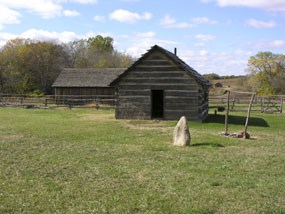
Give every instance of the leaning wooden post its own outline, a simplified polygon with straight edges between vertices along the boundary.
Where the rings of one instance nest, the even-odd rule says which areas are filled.
[[[262,97],[261,100],[261,113],[265,112],[264,111],[264,97]]]
[[[280,113],[284,112],[283,111],[283,97],[281,95],[280,104]]]
[[[252,94],[252,95],[248,109],[246,121],[245,126],[244,132],[244,136],[243,136],[246,140],[247,136],[246,138],[247,134],[247,131],[248,123],[250,116],[251,109],[252,105],[255,95],[255,93]]]
[[[230,100],[229,102],[230,95],[230,91],[227,91],[227,105],[225,117],[225,135],[228,135],[228,118],[229,110],[229,106]]]

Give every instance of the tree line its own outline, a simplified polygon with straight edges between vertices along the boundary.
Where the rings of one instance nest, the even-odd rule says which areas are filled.
[[[130,55],[117,51],[113,45],[113,39],[110,37],[104,37],[98,34],[98,36],[85,39],[76,40],[68,43],[59,44],[55,42],[47,41],[36,41],[29,39],[18,38],[10,40],[0,49],[0,93],[17,94],[51,94],[52,90],[51,86],[59,74],[62,69],[67,67],[72,68],[77,68],[128,67],[134,60]]]
[[[59,44],[55,42],[47,41],[36,41],[29,39],[18,38],[8,41],[0,50],[0,93],[15,94],[51,94],[52,90],[51,86],[62,69],[67,67],[72,68],[100,68],[107,67],[111,68],[126,67],[130,66],[134,60],[130,55],[117,51],[113,45],[113,38],[96,35],[98,36],[72,41],[73,42]],[[285,94],[285,55],[281,54],[275,54],[271,52],[260,52],[248,59],[248,75],[242,78],[241,87],[247,91],[254,91],[261,95]],[[203,75],[208,79],[221,79],[239,77],[241,76],[220,76],[214,73]]]

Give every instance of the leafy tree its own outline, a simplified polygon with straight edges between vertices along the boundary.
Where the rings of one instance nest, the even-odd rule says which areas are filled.
[[[87,41],[83,39],[79,39],[81,40],[76,40],[71,42],[62,44],[63,47],[65,51],[68,55],[69,59],[69,66],[67,66],[72,68],[77,67],[88,67],[87,52]]]
[[[254,75],[257,80],[258,84],[257,86],[259,94],[264,95],[276,94],[279,93],[279,87],[283,87],[283,84],[275,80],[279,80],[283,75],[284,77],[285,69],[285,55],[279,54],[274,54],[271,52],[260,52],[254,56],[250,57],[248,61],[248,70],[250,74]],[[275,84],[273,85],[274,80]]]
[[[33,43],[28,46],[29,47],[28,51],[25,56],[25,61],[27,68],[27,72],[30,76],[29,75],[30,90],[32,91],[39,90],[45,94],[49,94],[52,92],[51,87],[52,84],[58,75],[61,70],[68,65],[68,56],[64,51],[63,47],[54,43],[50,42],[36,42],[38,43]]]
[[[51,86],[61,70],[65,67],[114,67],[128,67],[133,61],[132,57],[124,53],[119,52],[113,48],[113,39],[110,37],[99,36],[74,41],[66,44],[58,44],[51,42],[42,42],[19,38],[8,41],[2,49],[0,49],[0,93],[17,93],[50,94],[52,91]]]
[[[91,37],[87,39],[83,39],[74,41],[63,45],[65,50],[69,56],[70,67],[81,68],[85,68],[89,67],[93,68],[114,67],[127,67],[133,62],[133,58],[129,55],[120,52],[116,50],[113,46],[113,39],[110,37],[104,37],[100,35],[95,36],[97,37]]]
[[[15,39],[7,42],[0,53],[1,81],[1,87],[2,93],[28,93],[38,89],[40,92],[47,94],[51,93],[51,85],[59,73],[62,68],[68,65],[67,55],[61,46],[51,42],[38,42],[22,39]]]
[[[97,37],[92,37],[88,38],[87,42],[90,49],[95,49],[96,51],[103,52],[112,52],[114,50],[113,43],[113,38],[109,37],[104,37],[100,35],[95,36]]]
[[[0,53],[1,81],[0,79],[1,85],[1,92],[4,93],[24,93],[25,91],[25,87],[27,83],[27,77],[25,73],[25,66],[23,58],[21,57],[22,55],[25,51],[27,46],[30,42],[30,40],[27,40],[18,38],[9,41],[5,44]]]
[[[214,73],[209,73],[211,74],[206,74],[202,75],[207,79],[210,80],[214,80],[221,79],[221,78],[218,74]]]

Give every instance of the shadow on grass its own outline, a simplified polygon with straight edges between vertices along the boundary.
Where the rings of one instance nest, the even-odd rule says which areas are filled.
[[[221,115],[219,114],[215,115],[210,113],[204,122],[205,123],[219,123],[224,124],[225,122],[225,115]],[[229,116],[228,120],[229,124],[240,125],[244,125],[246,120],[246,118],[245,116],[241,116],[229,115]],[[263,119],[262,118],[250,117],[249,121],[249,125],[251,126],[268,127],[269,127],[268,123]]]
[[[224,145],[216,143],[198,143],[196,144],[192,144],[189,146],[196,147],[206,146],[213,147],[224,147]]]

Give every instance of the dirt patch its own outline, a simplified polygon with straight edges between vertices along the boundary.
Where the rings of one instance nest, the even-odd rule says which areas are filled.
[[[19,134],[19,135],[14,134],[10,135],[1,134],[0,139],[0,141],[5,142],[11,142],[19,140],[23,138],[24,136]]]
[[[168,132],[173,130],[173,128],[168,126],[167,125],[160,122],[161,121],[156,121],[150,120],[152,121],[144,120],[146,121],[134,120],[123,120],[121,123],[122,126],[130,129],[141,130],[156,130],[164,132]]]
[[[115,121],[114,115],[112,114],[87,114],[82,116],[81,115],[81,120],[86,121]]]

